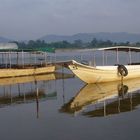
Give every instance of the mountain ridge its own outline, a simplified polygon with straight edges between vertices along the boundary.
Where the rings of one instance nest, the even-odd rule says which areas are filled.
[[[56,35],[54,34],[46,35],[40,38],[39,39],[49,43],[53,42],[64,41],[64,40],[70,42],[74,42],[76,40],[82,40],[84,42],[91,42],[93,38],[95,38],[99,40],[110,40],[114,42],[126,42],[128,41],[132,43],[136,42],[140,42],[140,34],[129,33],[123,32],[116,32],[112,33],[106,32],[101,32],[97,33],[79,33],[72,35]]]
[[[96,38],[96,39],[105,41],[108,40],[119,43],[120,42],[127,42],[127,41],[131,43],[140,42],[140,34],[133,33],[121,32],[112,32],[114,33],[106,32],[98,32],[96,33],[79,33],[71,35],[61,35],[51,34],[43,36],[37,39],[38,40],[43,40],[48,43],[54,42],[65,41],[72,43],[76,40],[81,40],[83,42],[88,43],[86,42],[90,42],[94,39],[92,38]],[[14,41],[13,39],[9,39],[5,37],[0,36],[0,43],[3,42],[3,43],[6,42]],[[20,41],[27,42],[27,40],[25,41],[26,40],[22,40]],[[29,38],[28,42],[30,40]]]
[[[5,43],[11,41],[10,39],[3,37],[0,36],[0,43]]]

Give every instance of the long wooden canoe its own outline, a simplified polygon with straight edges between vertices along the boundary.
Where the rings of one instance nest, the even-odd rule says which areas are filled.
[[[33,67],[35,66],[31,67],[17,68],[1,68],[0,71],[0,78],[11,77],[25,76],[30,75],[36,75],[40,74],[51,73],[55,71],[55,66],[53,65],[45,65],[47,66],[37,67]]]

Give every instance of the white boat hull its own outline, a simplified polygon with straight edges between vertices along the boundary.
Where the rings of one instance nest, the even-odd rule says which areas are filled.
[[[72,63],[68,65],[68,68],[78,77],[83,81],[87,83],[98,83],[105,82],[116,81],[121,80],[121,76],[122,77],[118,72],[118,66],[99,66],[93,67],[85,65],[84,65],[73,60],[72,59]],[[122,78],[125,79],[123,80],[130,79],[140,77],[140,65],[125,65],[125,67],[126,67],[128,71],[128,75]]]

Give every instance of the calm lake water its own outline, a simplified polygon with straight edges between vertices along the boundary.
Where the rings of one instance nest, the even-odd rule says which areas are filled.
[[[75,140],[99,140],[103,139],[108,140],[140,140],[140,106],[139,108],[140,100],[140,80],[136,79],[127,81],[121,86],[119,82],[114,82],[103,84],[93,84],[87,85],[83,82],[77,78],[72,75],[68,70],[64,69],[65,74],[61,74],[62,70],[60,69],[57,74],[52,74],[42,75],[34,77],[30,76],[30,77],[15,78],[11,79],[9,78],[0,80],[0,139],[3,140],[70,140],[74,139]],[[64,60],[74,58],[81,60],[80,54],[75,53],[72,54],[68,53],[60,53],[60,52],[56,54],[55,59]],[[102,64],[102,59],[97,53],[96,60],[98,63]],[[116,59],[111,55],[107,55],[113,59],[109,62],[110,58],[107,62],[111,64]],[[82,56],[88,60],[94,56],[91,55]],[[124,62],[124,59],[120,60]],[[135,59],[137,60],[138,55]],[[124,56],[122,54],[122,59]]]

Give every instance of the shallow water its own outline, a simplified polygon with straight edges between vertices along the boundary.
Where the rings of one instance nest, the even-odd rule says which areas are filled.
[[[123,88],[125,90],[121,90],[122,87],[118,89],[119,83],[114,82],[106,84],[95,84],[87,85],[72,75],[64,75],[60,73],[58,74],[49,76],[43,74],[44,80],[37,80],[40,78],[36,78],[31,81],[24,82],[24,78],[13,79],[21,82],[14,83],[0,84],[0,138],[3,140],[67,140],[75,139],[78,140],[94,140],[92,139],[99,140],[103,139],[108,140],[126,140],[139,139],[140,135],[139,131],[140,125],[140,110],[139,106],[140,102],[140,80],[138,79],[128,81],[124,83]],[[65,72],[71,73],[70,72],[65,70]],[[47,78],[51,76],[51,79]]]

